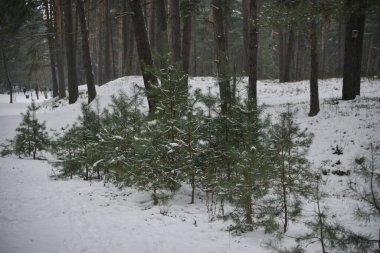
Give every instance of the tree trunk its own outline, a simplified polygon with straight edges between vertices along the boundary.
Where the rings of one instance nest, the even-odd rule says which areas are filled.
[[[104,63],[105,61],[104,70],[104,82],[109,82],[112,78],[112,66],[111,51],[112,53],[111,46],[111,34],[110,32],[111,28],[110,24],[109,5],[109,0],[104,0],[104,11],[105,31],[105,35],[104,33],[105,39],[105,46],[104,50],[105,56]]]
[[[128,60],[133,60],[128,58],[128,50],[130,46],[130,44],[128,40],[131,33],[130,30],[130,18],[126,13],[128,12],[127,1],[123,0],[122,3],[122,10],[124,15],[122,19],[122,65],[121,70],[122,76],[126,75],[127,73],[127,64]]]
[[[189,74],[190,68],[189,70],[190,62],[191,43],[192,29],[192,21],[193,3],[189,0],[185,0],[187,1],[184,1],[182,6],[183,14],[183,25],[182,50],[182,54],[183,70],[185,74]]]
[[[44,5],[46,18],[47,24],[46,22],[47,27],[48,37],[47,36],[48,41],[49,51],[51,70],[53,86],[53,97],[57,97],[58,95],[58,89],[57,78],[56,74],[54,53],[53,36],[54,32],[52,24],[52,18],[49,11],[49,5],[48,0],[44,0]]]
[[[86,77],[88,93],[88,103],[92,103],[91,102],[96,96],[96,91],[94,81],[94,77],[92,68],[90,52],[89,43],[89,32],[87,27],[85,14],[84,9],[84,4],[83,0],[77,0],[77,10],[79,17],[82,35],[82,52],[84,68],[86,73]]]
[[[170,40],[172,51],[172,60],[173,64],[178,63],[181,61],[181,36],[180,23],[179,4],[179,0],[169,0],[169,12],[170,36]]]
[[[129,37],[128,44],[129,42],[127,53],[128,56],[126,57],[128,58],[127,65],[126,69],[127,67],[126,73],[127,75],[131,75],[135,73],[134,68],[134,64],[135,60],[134,60],[135,42],[135,37],[133,31],[132,33],[133,28],[133,24],[131,21],[129,24]]]
[[[12,105],[13,101],[13,86],[11,82],[9,73],[7,65],[7,62],[4,51],[4,45],[3,40],[0,40],[1,46],[0,44],[1,49],[1,53],[3,65],[6,78],[8,85],[10,97],[10,102]]]
[[[154,87],[158,85],[158,81],[156,77],[149,71],[153,66],[153,62],[146,26],[143,14],[140,1],[134,0],[128,0],[129,5],[133,13],[132,18],[133,25],[136,42],[139,58],[141,71],[143,76],[144,81],[144,85],[147,93],[147,98],[149,106],[149,112],[152,113],[155,111],[157,102],[156,97],[153,91]]]
[[[328,24],[329,26],[328,22],[327,17],[323,17],[322,22],[322,26],[321,37],[320,42],[321,40],[321,55],[322,59],[321,64],[321,69],[320,74],[322,78],[322,79],[326,78],[326,67],[325,69],[326,63],[326,48],[327,46]]]
[[[338,45],[338,62],[336,72],[337,70],[336,76],[339,77],[341,76],[342,72],[342,25],[340,21],[339,20],[339,24]]]
[[[292,62],[293,51],[294,43],[294,38],[295,36],[293,27],[292,26],[289,30],[289,35],[287,45],[287,50],[285,55],[284,66],[283,81],[281,82],[289,82],[290,80],[290,69]]]
[[[216,58],[215,61],[217,64],[218,79],[219,87],[221,102],[221,111],[222,115],[226,115],[231,101],[231,96],[230,79],[228,61],[227,50],[225,36],[224,23],[222,5],[222,0],[212,0],[212,12],[214,29],[215,45]]]
[[[66,50],[68,81],[69,104],[76,103],[78,96],[78,85],[77,81],[76,62],[76,58],[75,47],[73,37],[72,9],[72,4],[71,0],[65,0],[64,9],[64,24],[65,32]]]
[[[250,0],[242,0],[242,5],[243,25],[243,40],[244,60],[244,70],[247,76],[249,72],[249,56],[248,58],[249,52],[249,44],[248,39],[249,33],[248,35],[249,15],[249,6]]]
[[[318,82],[318,49],[317,28],[317,24],[315,20],[311,20],[310,31],[310,59],[311,63],[310,78],[310,109],[309,116],[313,116],[317,115],[320,109],[319,110],[319,105]]]
[[[190,60],[191,48],[192,26],[192,19],[193,5],[192,1],[188,0],[186,0],[182,2],[182,5],[183,20],[182,47],[182,64],[183,70],[185,74],[189,75],[190,71]],[[185,85],[184,90],[185,88],[188,92],[188,76],[185,80]]]
[[[65,98],[66,94],[65,87],[64,66],[63,48],[62,41],[62,19],[61,0],[53,0],[54,6],[54,20],[55,36],[56,34],[55,41],[56,56],[57,62],[58,84],[58,91],[59,99]]]
[[[284,40],[285,40],[284,31],[283,29],[280,29],[279,34],[279,83],[284,82],[284,62],[285,56],[285,44],[286,44]]]
[[[156,53],[157,46],[156,43],[157,39],[156,34],[156,16],[157,0],[150,0],[149,17],[149,35],[151,48],[152,52]]]
[[[259,31],[258,16],[259,0],[249,0],[248,17],[248,74],[249,78],[248,83],[249,81],[248,88],[248,100],[256,106],[257,94],[257,63],[258,41]]]
[[[193,76],[197,76],[198,75],[197,68],[197,64],[198,66],[197,61],[198,61],[197,56],[197,43],[196,36],[194,36],[193,41],[193,73],[192,71],[193,75]]]
[[[369,77],[373,75],[372,70],[373,65],[371,64],[372,62],[372,53],[373,49],[372,51],[373,45],[373,36],[371,36],[370,39],[368,49],[367,59],[366,64],[366,73],[367,77]]]
[[[103,40],[104,36],[103,31],[104,31],[103,27],[104,17],[104,4],[99,2],[97,4],[97,56],[97,81],[98,85],[102,85],[104,83],[104,79],[103,74],[104,73],[103,68],[103,61],[104,63],[103,54],[103,47],[104,49]]]
[[[156,0],[157,21],[158,39],[156,47],[157,45],[157,50],[159,55],[163,58],[168,54],[169,50],[168,36],[167,29],[167,16],[166,9],[165,0]],[[165,59],[159,59],[158,63],[158,67],[162,67],[160,66],[164,64],[161,62]]]
[[[360,84],[361,70],[362,50],[364,33],[365,21],[365,13],[358,10],[355,13],[351,14],[346,24],[345,46],[344,59],[343,81],[342,98],[344,100],[349,100],[354,99],[356,95],[360,95]],[[354,0],[347,0],[347,5],[350,6],[353,4]]]

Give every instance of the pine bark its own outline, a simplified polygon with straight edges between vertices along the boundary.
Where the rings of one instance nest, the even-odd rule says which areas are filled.
[[[179,0],[169,0],[169,12],[170,36],[170,40],[172,51],[172,62],[173,64],[178,63],[181,61],[181,40],[180,19],[179,4]]]
[[[53,97],[57,97],[58,95],[58,88],[56,72],[55,65],[56,65],[54,55],[54,43],[53,38],[54,32],[52,24],[52,19],[51,14],[49,10],[49,5],[48,0],[44,0],[43,4],[44,4],[46,19],[46,23],[48,35],[47,38],[48,39],[49,53],[51,69],[52,80],[53,86]]]
[[[89,43],[89,33],[86,21],[85,13],[84,8],[84,4],[83,0],[77,0],[77,10],[79,17],[80,24],[82,36],[82,49],[83,63],[86,75],[87,86],[88,94],[88,103],[92,103],[91,102],[96,96],[96,91],[94,81],[93,69],[92,68],[90,52]]]
[[[72,8],[72,4],[71,0],[65,0],[64,9],[64,20],[65,36],[66,48],[67,68],[68,84],[69,100],[69,104],[75,103],[77,100],[79,92],[78,91],[77,75],[76,68],[76,57],[74,41],[73,36],[73,31]]]
[[[97,81],[98,85],[100,85],[104,84],[104,78],[103,73],[104,73],[103,69],[104,61],[103,51],[104,45],[103,41],[104,35],[103,36],[104,28],[104,4],[102,3],[97,3],[97,54]]]
[[[361,70],[362,52],[364,32],[365,22],[365,13],[359,10],[351,14],[348,19],[346,25],[345,43],[344,62],[343,79],[342,100],[349,100],[354,99],[356,95],[360,95],[360,84]],[[353,4],[353,0],[348,0],[347,3],[349,7]]]
[[[287,45],[287,50],[286,50],[284,66],[283,81],[281,82],[289,82],[290,80],[290,69],[292,62],[293,51],[294,45],[294,39],[295,35],[294,33],[294,29],[291,27],[289,30],[288,40]]]
[[[279,81],[280,83],[284,82],[284,74],[285,56],[285,37],[284,30],[282,29],[280,29],[279,34]]]
[[[249,71],[248,54],[249,54],[248,44],[249,46],[248,39],[249,34],[248,36],[249,14],[249,0],[242,0],[242,5],[243,25],[243,40],[244,60],[244,70],[247,75],[248,75]]]
[[[156,103],[157,105],[156,97],[154,93],[154,87],[158,85],[158,81],[155,75],[153,75],[150,70],[153,66],[153,62],[151,50],[149,42],[148,35],[145,22],[143,13],[140,1],[136,0],[128,0],[129,5],[132,12],[133,12],[132,19],[134,31],[140,64],[141,71],[143,76],[144,84],[146,90],[148,103],[149,107],[149,113],[153,113],[156,109]]]
[[[248,78],[249,76],[248,85],[248,97],[249,101],[255,104],[257,99],[257,67],[258,45],[259,28],[258,23],[258,16],[259,0],[250,0],[248,10]]]
[[[111,57],[111,51],[112,53],[111,44],[111,35],[110,31],[111,27],[110,25],[109,4],[109,0],[104,0],[104,19],[105,35],[104,33],[105,39],[104,53],[105,57],[104,62],[105,62],[104,69],[104,82],[109,82],[112,78],[112,67],[113,65]]]
[[[310,57],[311,62],[310,81],[310,109],[309,116],[313,116],[317,115],[320,109],[319,106],[318,82],[318,49],[317,28],[317,24],[315,20],[312,20],[310,26]]]
[[[124,17],[123,15],[122,19],[122,53],[122,71],[121,69],[122,76],[127,74],[127,70],[128,50],[129,42],[128,44],[129,25],[129,18],[127,14],[126,16],[126,12],[128,11],[127,5],[127,1],[123,0],[122,3],[122,9]]]
[[[322,56],[321,65],[321,69],[320,74],[322,78],[326,78],[326,53],[327,49],[328,25],[329,25],[328,22],[327,17],[323,17],[322,22],[321,37],[320,42],[321,40],[321,58]]]
[[[212,11],[214,31],[215,43],[215,49],[216,57],[215,61],[217,65],[218,79],[219,87],[221,102],[221,111],[222,115],[226,115],[230,105],[231,99],[231,94],[230,79],[228,61],[227,48],[225,36],[224,24],[222,4],[222,0],[212,0]]]
[[[168,54],[169,50],[168,36],[167,27],[167,17],[165,0],[156,0],[156,6],[157,25],[158,35],[157,48],[158,54],[163,58]],[[162,67],[160,66],[163,65],[163,59],[158,60],[158,67]]]
[[[61,6],[62,8],[61,0],[53,0],[54,8],[54,17],[55,39],[55,47],[56,51],[58,82],[58,94],[60,100],[66,96],[65,86],[64,69],[64,62],[63,49],[62,40],[63,42],[62,33],[62,13]]]
[[[191,41],[192,33],[192,20],[193,4],[191,0],[186,0],[182,2],[183,15],[183,19],[182,46],[182,63],[183,70],[185,74],[189,74],[190,70],[189,66],[190,66]]]
[[[156,43],[157,39],[156,34],[156,15],[157,1],[155,0],[150,0],[149,13],[149,34],[151,49],[154,54],[157,50],[156,51],[157,46]]]
[[[11,81],[9,72],[7,64],[7,62],[4,51],[4,44],[3,40],[0,40],[0,48],[1,52],[2,60],[3,65],[6,78],[7,83],[8,85],[10,98],[10,102],[12,105],[13,101],[13,85]]]
[[[129,42],[127,53],[128,57],[127,55],[128,60],[127,63],[127,69],[126,71],[127,75],[131,75],[135,73],[134,69],[134,62],[136,62],[135,57],[135,38],[133,30],[133,22],[130,22],[129,27],[129,38],[128,42]]]

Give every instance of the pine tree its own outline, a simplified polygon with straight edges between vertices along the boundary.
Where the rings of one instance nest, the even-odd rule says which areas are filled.
[[[78,175],[82,177],[86,180],[89,180],[92,176],[89,174],[96,170],[96,166],[102,158],[102,151],[98,148],[102,146],[98,144],[100,142],[98,133],[101,128],[100,116],[99,113],[92,110],[90,106],[82,104],[82,117],[80,115],[78,124],[74,124],[64,135],[57,140],[55,144],[57,157],[60,159],[55,165],[61,167],[61,176],[69,176]],[[100,179],[99,171],[97,171],[97,178]]]
[[[315,204],[315,213],[312,219],[305,223],[310,230],[309,232],[297,237],[296,241],[301,244],[306,241],[307,245],[314,243],[320,243],[322,253],[332,252],[334,250],[339,250],[345,252],[370,252],[374,245],[373,241],[371,241],[369,235],[353,232],[347,229],[343,226],[332,219],[332,215],[328,213],[328,209],[323,207],[322,202],[324,198],[328,196],[321,188],[321,180],[318,175],[317,178],[314,182],[313,200]]]
[[[33,155],[33,159],[36,159],[38,151],[39,152],[47,149],[49,144],[49,138],[47,132],[44,130],[46,129],[45,122],[40,123],[36,117],[36,112],[39,108],[33,101],[31,105],[27,108],[26,114],[22,114],[23,118],[19,126],[16,130],[17,133],[15,137],[14,144],[14,149],[15,153],[19,156],[29,156]]]
[[[358,180],[363,180],[370,183],[365,184],[352,180],[349,183],[349,187],[351,191],[355,194],[355,197],[364,202],[368,206],[359,205],[355,211],[355,216],[360,220],[370,221],[371,219],[378,220],[380,219],[380,170],[378,164],[375,160],[376,151],[371,143],[370,148],[371,153],[370,156],[370,160],[363,157],[355,159],[355,165],[354,175],[356,175]],[[379,239],[377,240],[378,246],[380,249],[380,229],[379,231]]]
[[[299,199],[303,196],[307,196],[311,193],[308,191],[309,187],[308,183],[311,176],[309,169],[309,164],[306,158],[306,153],[311,142],[311,135],[306,133],[306,131],[301,131],[294,121],[293,113],[288,106],[288,111],[281,114],[278,123],[273,125],[270,132],[272,146],[274,155],[273,159],[274,163],[273,177],[273,192],[277,199],[274,202],[276,203],[278,211],[282,214],[284,222],[283,229],[284,234],[288,230],[289,219],[300,213],[300,204]]]

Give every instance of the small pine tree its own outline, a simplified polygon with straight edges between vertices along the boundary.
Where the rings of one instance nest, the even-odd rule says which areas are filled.
[[[40,123],[36,117],[36,112],[39,108],[33,101],[30,106],[28,106],[26,113],[22,115],[22,120],[19,126],[16,130],[17,133],[15,137],[14,144],[14,151],[16,155],[20,156],[25,156],[29,157],[33,154],[33,159],[37,159],[36,158],[37,153],[41,151],[46,150],[49,144],[49,140],[48,133],[44,130],[46,130],[45,122]]]
[[[85,180],[90,179],[90,174],[94,168],[94,164],[96,165],[101,159],[102,155],[103,155],[99,148],[99,136],[98,134],[101,128],[100,114],[91,109],[89,105],[82,104],[82,115],[79,119],[78,124],[74,124],[67,132],[55,142],[56,152],[60,160],[56,164],[61,167],[61,176],[68,176],[79,175],[85,178]],[[99,180],[100,176],[99,173],[97,173]]]
[[[376,151],[371,143],[370,148],[371,153],[370,155],[370,159],[363,157],[355,159],[355,165],[354,174],[357,181],[351,180],[349,182],[349,188],[354,194],[357,199],[367,204],[365,205],[361,205],[356,208],[355,213],[356,218],[360,220],[370,221],[373,220],[378,221],[380,218],[380,169],[379,165],[375,160]],[[379,230],[379,237],[377,241],[379,250],[380,248],[380,228]],[[362,181],[368,182],[367,184],[363,184]]]
[[[307,197],[310,193],[310,185],[308,184],[312,175],[309,169],[309,164],[306,158],[306,153],[310,145],[312,136],[305,131],[301,131],[294,121],[293,113],[288,106],[287,112],[281,113],[279,122],[273,125],[270,131],[274,168],[272,171],[273,193],[275,197],[276,208],[283,217],[283,233],[287,231],[290,219],[300,214],[301,208],[300,201],[300,197]]]
[[[373,248],[373,241],[369,239],[371,236],[358,233],[354,233],[332,219],[331,215],[329,215],[327,208],[322,208],[322,200],[328,195],[320,189],[321,179],[318,175],[314,187],[313,200],[315,203],[315,214],[312,220],[307,221],[305,224],[311,231],[295,239],[298,243],[307,242],[306,246],[317,242],[321,244],[321,252],[323,253],[332,252],[332,250],[340,250],[346,252],[359,252],[363,253],[368,252]]]

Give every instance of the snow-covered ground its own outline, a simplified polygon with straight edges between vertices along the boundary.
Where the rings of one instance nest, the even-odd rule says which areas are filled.
[[[206,209],[206,198],[200,190],[195,205],[186,204],[190,201],[190,191],[185,185],[174,199],[165,205],[152,206],[149,194],[129,188],[119,190],[112,185],[101,182],[86,182],[79,179],[55,181],[50,177],[53,173],[52,165],[45,161],[37,161],[9,157],[0,159],[0,253],[45,252],[189,252],[271,252],[263,247],[273,237],[260,230],[233,237],[226,229],[231,222],[211,221]],[[356,157],[369,154],[368,148],[370,143],[380,148],[380,80],[363,80],[361,89],[362,95],[353,101],[340,101],[342,79],[329,79],[319,81],[321,111],[316,117],[308,118],[309,85],[307,81],[285,84],[270,80],[258,81],[258,101],[267,105],[266,112],[272,114],[275,119],[277,113],[287,109],[286,103],[291,103],[292,108],[297,109],[296,119],[302,128],[306,128],[315,135],[308,155],[315,171],[339,169],[343,171],[352,170],[353,162]],[[350,193],[346,190],[348,176],[330,175],[324,177],[326,183],[322,188],[331,195],[323,204],[329,208],[330,213],[345,225],[355,230],[373,234],[378,239],[378,221],[366,223],[354,219],[353,209],[359,203],[349,197]],[[80,101],[86,102],[84,93],[85,87],[81,87],[82,95],[77,103],[70,105],[65,101],[59,102],[50,100],[37,102],[42,106],[37,115],[42,120],[46,120],[48,129],[58,129],[74,122],[80,113]],[[20,93],[15,95],[15,103],[10,105],[8,95],[0,95],[0,143],[14,136],[16,128],[21,120],[20,114],[31,101]],[[121,90],[131,93],[135,90],[134,85],[141,85],[142,77],[124,77],[97,88],[98,102],[93,103],[94,107],[104,108],[111,101],[110,96]],[[213,78],[193,78],[190,82],[193,89],[199,88],[206,93],[209,86],[215,95],[218,91]],[[288,235],[295,236],[305,231],[302,224],[290,224]],[[312,215],[315,204],[310,203],[305,206],[305,215]],[[307,252],[320,252],[319,245],[313,244],[307,248]],[[342,155],[333,155],[333,150],[337,145],[344,150]],[[239,93],[244,95],[246,79],[240,85]],[[290,245],[292,240],[287,238],[283,244]]]

